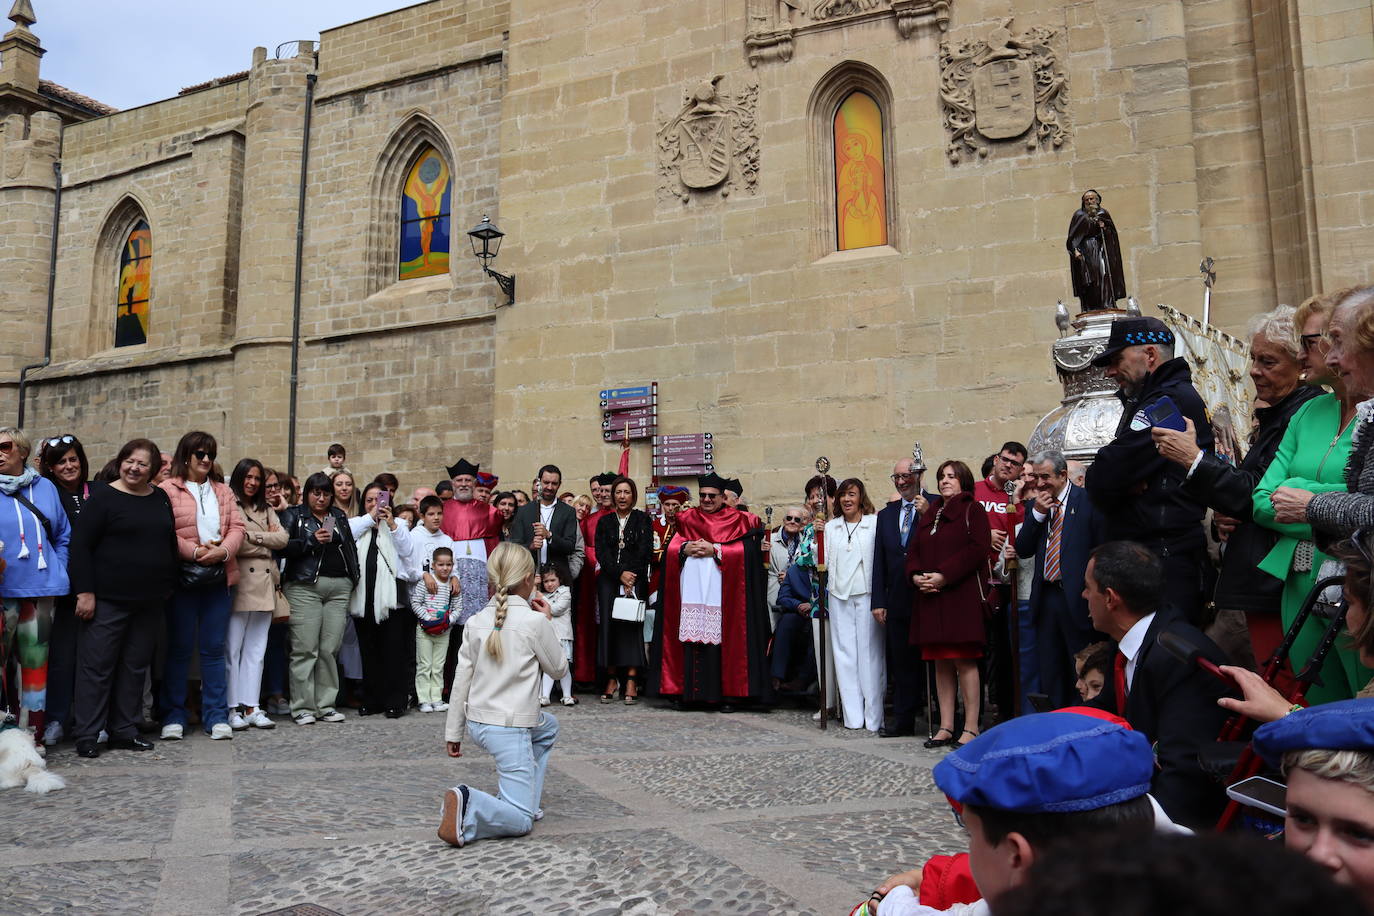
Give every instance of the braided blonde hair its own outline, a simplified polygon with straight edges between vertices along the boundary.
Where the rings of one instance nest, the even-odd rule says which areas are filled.
[[[536,571],[531,550],[511,542],[499,543],[488,559],[488,580],[494,590],[495,606],[495,622],[493,631],[487,640],[486,650],[493,659],[500,661],[503,657],[501,631],[507,617],[507,600],[511,589],[519,584]]]

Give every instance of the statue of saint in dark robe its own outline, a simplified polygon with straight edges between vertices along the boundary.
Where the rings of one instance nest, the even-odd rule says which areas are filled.
[[[1115,303],[1127,295],[1124,280],[1118,235],[1111,216],[1101,205],[1101,196],[1091,188],[1082,195],[1081,206],[1072,216],[1066,243],[1070,258],[1073,293],[1079,299],[1082,311],[1116,308]]]

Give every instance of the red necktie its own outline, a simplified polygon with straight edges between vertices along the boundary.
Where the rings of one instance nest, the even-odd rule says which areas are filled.
[[[1125,717],[1127,694],[1127,688],[1126,671],[1127,659],[1124,654],[1118,651],[1115,658],[1114,669],[1114,679],[1116,706],[1116,711],[1119,716]]]

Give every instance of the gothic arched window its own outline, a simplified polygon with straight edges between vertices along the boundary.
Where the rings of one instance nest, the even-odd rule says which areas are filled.
[[[437,150],[430,145],[420,152],[407,174],[401,197],[399,257],[399,280],[440,275],[448,272],[451,224],[450,213],[451,187],[449,167]]]
[[[866,92],[855,91],[848,94],[836,109],[833,121],[836,247],[840,251],[888,244],[885,162],[882,112],[876,100]]]
[[[150,285],[152,266],[152,243],[150,226],[145,219],[139,219],[134,223],[124,241],[120,254],[117,292],[114,346],[120,347],[147,343]]]

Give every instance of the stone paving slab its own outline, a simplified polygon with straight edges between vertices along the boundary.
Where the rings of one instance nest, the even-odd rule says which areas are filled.
[[[631,759],[610,758],[604,761],[604,767],[646,790],[671,792],[677,796],[691,798],[698,807],[749,808],[819,804],[859,799],[904,797],[928,792],[934,787],[927,769],[872,757],[843,748],[825,748],[805,751],[783,751],[689,757],[654,756]]]
[[[156,772],[99,774],[92,772],[64,772],[57,759],[49,766],[62,773],[69,783],[68,788],[39,796],[17,790],[7,791],[3,797],[4,810],[13,816],[0,817],[0,848],[38,848],[88,843],[129,842],[157,843],[171,839],[175,808],[173,803],[184,779],[178,772],[160,768]],[[91,804],[91,792],[98,793],[100,804]]]
[[[30,916],[79,913],[125,916],[152,912],[164,866],[164,862],[148,859],[137,860],[72,862],[48,865],[42,864],[0,869],[0,912]]]

